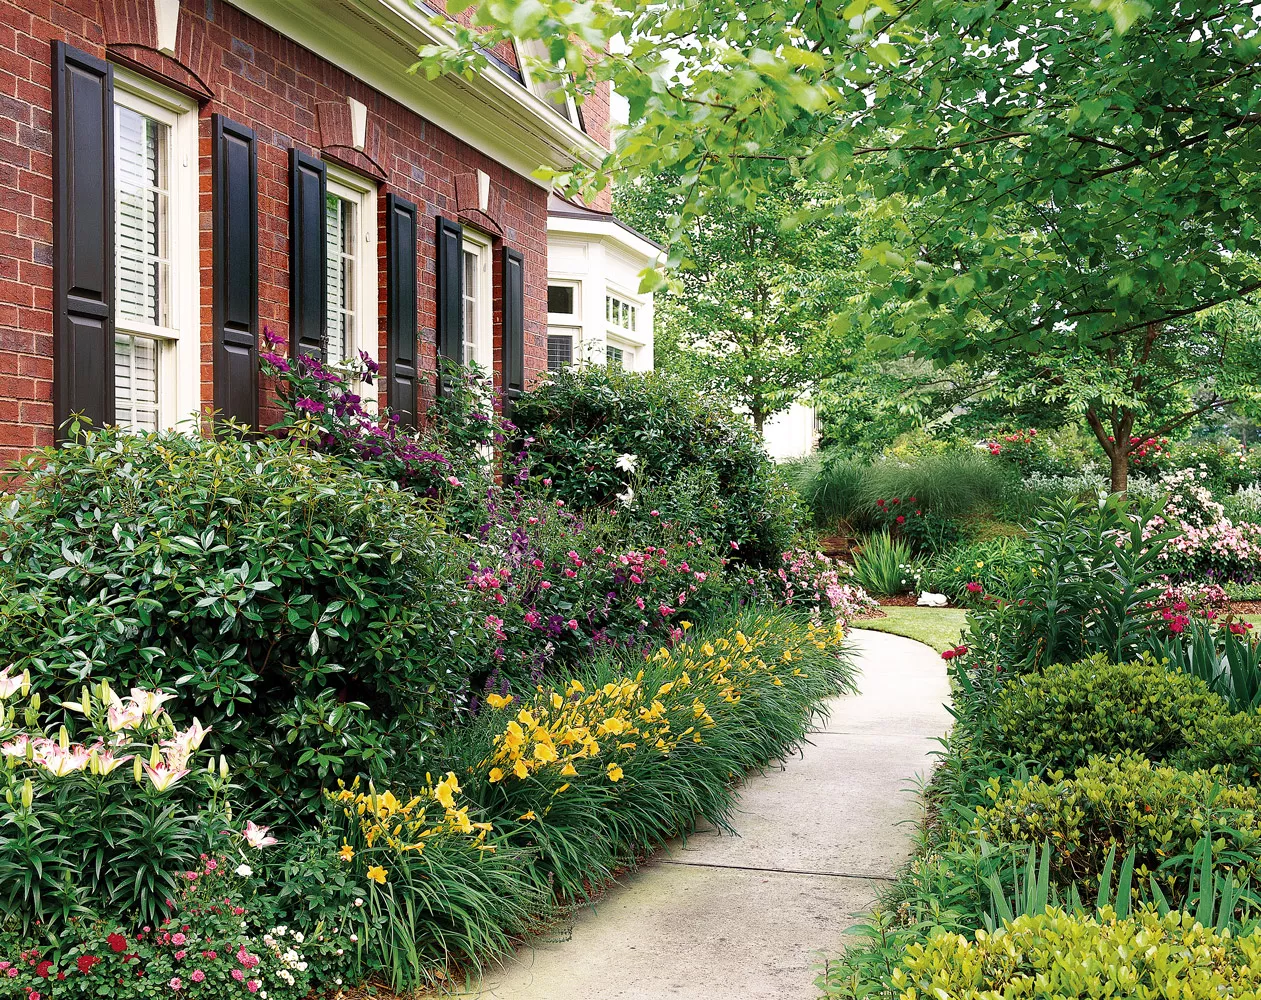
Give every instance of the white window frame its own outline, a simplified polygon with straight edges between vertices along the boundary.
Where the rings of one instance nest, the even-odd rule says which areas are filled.
[[[494,312],[492,239],[481,232],[465,227],[463,231],[463,244],[462,253],[474,253],[478,259],[475,271],[477,286],[471,293],[475,303],[476,330],[463,330],[463,359],[474,361],[489,375],[494,372],[494,353],[493,334]],[[470,294],[470,289],[464,288],[463,293],[467,298]],[[464,260],[461,256],[461,273],[463,277]],[[473,349],[470,356],[468,348],[471,343]],[[463,302],[461,302],[461,317],[463,318]]]
[[[547,283],[549,291],[552,286],[572,288],[573,292],[573,310],[569,313],[548,313],[548,320],[549,324],[561,326],[572,326],[580,323],[582,312],[581,287],[582,283],[576,280],[556,279],[549,278]]]
[[[565,120],[575,128],[581,128],[581,120],[574,96],[567,91],[564,95],[564,103],[555,100],[555,92],[560,86],[560,81],[539,77],[532,71],[532,63],[541,66],[551,62],[547,47],[547,43],[539,39],[518,39],[515,44],[517,49],[518,63],[524,84],[529,91],[550,107],[553,112]]]
[[[582,347],[581,328],[574,326],[548,326],[548,334],[549,342],[552,337],[568,337],[571,343],[570,360],[564,367],[571,367],[581,361],[581,351]],[[548,371],[552,371],[549,357]]]
[[[639,345],[620,337],[612,336],[606,338],[605,349],[606,354],[605,359],[607,365],[607,356],[610,349],[621,352],[621,366],[623,370],[628,371],[638,370],[636,366],[639,350]]]
[[[352,287],[355,305],[353,322],[349,338],[349,354],[354,359],[360,349],[365,351],[375,360],[384,364],[380,356],[378,264],[376,233],[377,219],[377,185],[375,181],[331,163],[326,163],[327,193],[354,203],[355,231],[352,238],[355,246],[355,266]],[[366,402],[376,402],[378,384],[361,382],[356,385],[356,392]]]
[[[201,403],[201,376],[198,106],[195,102],[121,66],[114,65],[114,103],[167,125],[170,139],[167,233],[169,243],[168,312],[171,327],[160,327],[123,316],[115,309],[115,328],[117,333],[147,336],[158,342],[158,428],[168,430],[199,414]],[[117,245],[110,250],[117,256]]]
[[[605,299],[605,319],[606,329],[612,331],[618,331],[638,339],[640,315],[644,304],[637,298],[626,294],[610,286],[606,290]],[[623,326],[609,319],[609,300],[624,304],[633,310],[632,326]]]

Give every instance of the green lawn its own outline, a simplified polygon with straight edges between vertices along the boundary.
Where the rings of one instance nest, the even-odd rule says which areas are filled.
[[[950,608],[897,607],[891,606],[882,608],[885,614],[884,618],[860,619],[852,622],[852,627],[887,632],[917,640],[941,652],[960,643],[966,612],[962,609]]]

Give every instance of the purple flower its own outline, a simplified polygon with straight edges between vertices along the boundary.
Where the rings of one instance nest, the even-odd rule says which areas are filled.
[[[298,399],[294,404],[295,409],[313,414],[321,413],[325,411],[325,406],[323,403],[306,396]]]

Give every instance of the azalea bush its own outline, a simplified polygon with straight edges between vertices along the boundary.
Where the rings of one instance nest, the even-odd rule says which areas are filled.
[[[818,552],[797,548],[781,554],[779,566],[751,573],[743,582],[754,598],[775,606],[806,608],[816,620],[837,620],[845,622],[875,611],[879,604],[853,579],[854,569],[847,564],[830,558]]]
[[[473,597],[490,656],[484,690],[504,692],[513,684],[531,686],[552,669],[568,669],[594,655],[619,648],[644,652],[679,633],[677,621],[684,615],[700,621],[728,599],[731,587],[724,574],[725,557],[701,533],[651,513],[647,522],[628,531],[626,514],[616,509],[575,513],[544,481],[533,488],[523,485],[497,494],[464,573],[464,585]]]
[[[21,489],[0,501],[0,644],[44,697],[75,704],[83,684],[106,680],[121,690],[134,686],[178,693],[170,711],[181,726],[195,717],[213,729],[215,743],[229,752],[248,795],[270,808],[299,810],[339,773],[382,770],[399,747],[414,753],[435,725],[449,718],[482,653],[463,579],[467,553],[435,521],[429,501],[388,481],[375,479],[295,439],[202,437],[170,432],[143,434],[104,430],[30,456]]]
[[[1207,474],[1207,470],[1181,469],[1161,475],[1158,486],[1168,492],[1169,499],[1160,517],[1153,519],[1148,528],[1151,534],[1168,532],[1173,535],[1162,556],[1167,574],[1182,580],[1210,580],[1220,584],[1242,579],[1250,583],[1261,563],[1261,526],[1247,521],[1235,522],[1226,516],[1224,505],[1216,499],[1203,481]]]

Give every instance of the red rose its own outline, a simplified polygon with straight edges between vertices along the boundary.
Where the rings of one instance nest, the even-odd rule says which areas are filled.
[[[49,978],[52,965],[53,964],[51,960],[44,960],[37,965],[36,972],[37,975],[43,978]]]
[[[900,525],[904,523],[906,519],[904,515],[899,515],[896,519],[896,523]]]
[[[80,955],[77,960],[77,966],[80,972],[86,974],[90,972],[94,965],[99,963],[101,960],[99,957],[91,955]]]
[[[107,942],[113,952],[120,953],[125,950],[127,943],[125,936],[116,932],[107,935]]]

